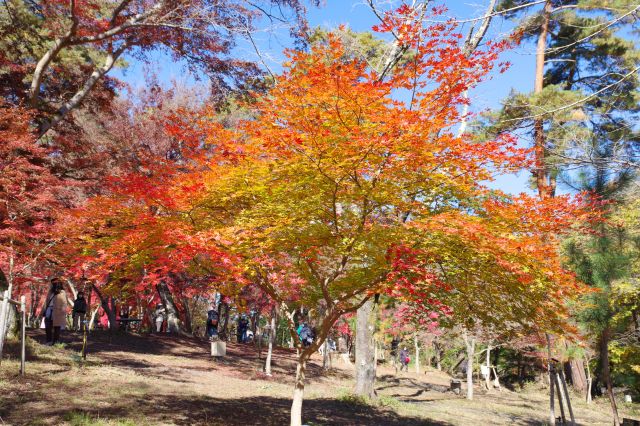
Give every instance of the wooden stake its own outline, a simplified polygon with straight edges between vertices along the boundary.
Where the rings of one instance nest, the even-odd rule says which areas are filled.
[[[570,423],[572,426],[575,425],[575,419],[570,400],[570,396],[568,390],[568,389],[564,375],[565,374],[561,371],[560,371],[559,375],[563,386],[565,398],[570,416],[571,421]]]
[[[3,295],[0,311],[0,364],[2,359],[5,336],[7,325],[9,305],[9,290],[4,290]]]
[[[563,401],[562,400],[562,393],[560,389],[560,385],[557,372],[554,367],[553,372],[553,381],[558,391],[558,398],[559,406],[561,414],[562,422],[563,425],[566,424],[566,419]]]
[[[555,400],[554,396],[553,373],[553,368],[551,350],[551,343],[550,334],[546,333],[547,346],[548,354],[548,376],[550,387],[550,400],[549,398],[550,406],[549,405],[550,410],[549,414],[550,416],[550,424],[554,425],[556,420],[555,417]]]
[[[20,299],[21,312],[22,316],[21,327],[21,354],[20,375],[26,375],[26,370],[25,366],[26,362],[26,298],[23,294]]]

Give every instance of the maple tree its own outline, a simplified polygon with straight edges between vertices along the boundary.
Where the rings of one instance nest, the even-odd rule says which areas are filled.
[[[186,114],[187,108],[181,107],[164,109],[147,107],[151,117],[140,116],[126,128],[114,127],[114,138],[124,138],[127,133],[147,133],[145,138],[140,137],[127,153],[111,158],[114,175],[103,184],[98,195],[93,196],[85,205],[60,218],[56,226],[56,233],[65,239],[57,250],[63,253],[64,263],[75,277],[87,280],[99,298],[112,328],[116,327],[116,308],[110,298],[116,297],[123,301],[137,300],[148,316],[156,304],[161,302],[167,310],[168,330],[174,332],[182,331],[181,318],[189,325],[189,298],[196,295],[209,294],[212,288],[211,282],[221,282],[221,276],[234,273],[232,258],[223,252],[215,234],[195,229],[192,224],[183,220],[191,209],[190,194],[194,188],[185,182],[177,183],[177,176],[189,169],[189,165],[207,152],[198,152],[198,130],[189,123],[181,123],[177,114]],[[182,134],[179,143],[171,135],[178,131]],[[169,118],[173,119],[171,128],[165,129],[164,124]]]
[[[50,172],[49,165],[48,150],[35,144],[35,136],[30,128],[31,116],[27,110],[9,105],[0,101],[0,138],[3,142],[0,147],[0,270],[4,286],[8,286],[10,292],[17,278],[38,278],[36,261],[50,241],[50,229],[57,209],[63,207],[62,200],[64,182]]]
[[[424,28],[406,26],[408,9],[402,8],[389,16],[380,30],[397,29],[416,49],[415,64],[381,82],[362,60],[347,59],[340,41],[330,37],[327,44],[313,46],[310,52],[289,51],[290,63],[269,95],[257,100],[255,118],[234,131],[213,126],[207,139],[223,152],[225,160],[214,159],[202,175],[202,193],[192,217],[195,222],[219,232],[232,242],[228,247],[259,277],[258,284],[278,303],[289,301],[293,285],[303,306],[321,306],[324,316],[318,320],[318,338],[307,348],[295,337],[295,321],[289,320],[292,337],[297,342],[298,364],[291,423],[300,424],[306,360],[316,351],[339,316],[356,310],[375,293],[399,287],[412,288],[426,307],[438,304],[438,297],[454,288],[484,309],[499,296],[506,309],[496,322],[545,317],[548,328],[562,328],[562,303],[580,288],[539,235],[548,228],[566,227],[577,219],[576,206],[560,198],[552,207],[524,195],[514,200],[503,194],[491,194],[480,182],[490,180],[495,171],[512,171],[527,164],[527,152],[516,147],[514,139],[507,137],[479,144],[466,137],[455,137],[449,129],[459,120],[457,106],[463,101],[462,93],[491,69],[501,45],[463,56],[454,29],[445,24]],[[403,264],[401,249],[419,253],[421,271],[431,271],[440,264],[446,273],[407,277],[409,268]],[[264,265],[265,255],[270,267],[295,272],[284,287]],[[414,91],[406,104],[395,99],[392,92],[403,89]],[[461,303],[451,308],[467,318]],[[526,293],[515,310],[515,294]],[[552,291],[558,298],[547,297]]]
[[[17,294],[28,295],[32,304],[38,300],[38,294],[43,287],[43,277],[47,276],[52,268],[48,249],[57,243],[50,233],[55,216],[64,206],[65,182],[51,173],[49,150],[35,144],[35,136],[30,127],[31,116],[27,110],[7,104],[0,99],[0,192],[0,290],[7,290],[10,297],[15,298]],[[7,312],[2,312],[8,317],[0,319],[3,323],[8,319],[8,326],[2,330],[13,334],[17,317],[15,307],[9,306]],[[0,339],[4,341],[4,334]]]
[[[560,231],[587,217],[588,209],[564,197],[542,200],[524,195],[515,198],[487,189],[484,184],[497,172],[517,170],[530,164],[527,151],[517,147],[515,139],[506,135],[489,142],[477,142],[465,135],[455,136],[451,130],[461,118],[457,108],[466,102],[465,92],[490,71],[505,44],[494,44],[470,54],[463,53],[454,25],[438,24],[427,27],[412,19],[410,8],[402,8],[388,15],[377,31],[396,31],[415,51],[413,63],[383,80],[363,60],[349,58],[338,38],[329,36],[326,43],[315,45],[308,51],[290,51],[285,71],[278,78],[278,85],[250,105],[254,118],[238,122],[236,129],[227,129],[205,115],[197,138],[185,138],[199,154],[182,163],[184,170],[128,176],[119,182],[125,200],[117,203],[124,226],[115,226],[116,236],[102,240],[98,254],[107,274],[114,269],[151,270],[157,280],[174,269],[187,267],[203,255],[218,271],[235,270],[228,280],[240,286],[253,281],[279,305],[318,309],[316,340],[307,347],[298,339],[294,314],[286,319],[299,356],[290,424],[301,425],[306,363],[341,316],[356,311],[377,292],[412,299],[421,310],[446,312],[467,323],[536,325],[555,330],[564,330],[565,301],[583,290],[572,275],[563,270],[552,240],[542,237],[552,231]],[[93,200],[95,214],[109,208],[110,201]],[[406,102],[398,100],[397,93],[404,90],[411,94]],[[170,130],[178,137],[185,128],[180,124]]]

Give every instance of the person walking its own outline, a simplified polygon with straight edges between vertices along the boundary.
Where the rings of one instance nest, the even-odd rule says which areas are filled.
[[[213,340],[218,337],[218,332],[217,328],[218,326],[219,316],[217,311],[215,302],[210,303],[210,309],[207,313],[207,322],[206,329],[209,340]]]
[[[306,347],[310,346],[313,342],[315,336],[313,331],[305,321],[298,329],[298,333],[300,340],[304,347]]]
[[[45,322],[45,329],[47,341],[46,345],[53,345],[59,342],[60,340],[61,329],[65,326],[67,317],[67,307],[68,301],[62,283],[58,278],[51,279],[51,287],[46,299],[45,300],[45,310],[44,314]]]
[[[155,311],[154,312],[154,320],[156,328],[156,333],[161,333],[164,320],[165,310],[162,304],[158,304]]]
[[[73,321],[73,331],[83,331],[85,327],[85,321],[87,309],[87,303],[83,292],[79,291],[73,305],[72,315]]]
[[[249,326],[249,322],[245,315],[243,314],[239,317],[238,321],[237,330],[237,339],[239,343],[246,343],[247,339],[247,331]]]
[[[400,370],[401,372],[404,368],[408,373],[408,367],[410,360],[408,351],[406,347],[403,347],[399,354],[399,360],[401,365]]]

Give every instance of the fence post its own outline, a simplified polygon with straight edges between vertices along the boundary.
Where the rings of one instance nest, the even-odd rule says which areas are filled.
[[[21,355],[20,374],[25,376],[26,346],[26,296],[22,295],[20,299],[21,309],[22,314],[21,329]]]
[[[7,289],[3,293],[3,299],[1,304],[0,313],[0,364],[2,360],[3,348],[5,339],[5,335],[7,330],[7,326],[9,303],[9,293]]]

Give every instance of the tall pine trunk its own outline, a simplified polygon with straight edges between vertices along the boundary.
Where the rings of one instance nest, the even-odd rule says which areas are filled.
[[[442,367],[441,363],[442,355],[440,345],[434,340],[433,344],[435,360],[436,368],[438,371],[442,371]]]
[[[534,175],[538,192],[541,199],[547,199],[553,197],[555,193],[555,180],[549,175],[546,159],[546,149],[544,129],[544,119],[541,117],[534,120],[534,142],[535,164]],[[549,30],[549,26],[553,5],[551,0],[547,0],[544,5],[541,18],[542,20],[538,37],[536,51],[536,58],[534,88],[534,93],[538,94],[542,92],[544,88],[544,69],[546,57],[547,39]],[[555,423],[554,393],[550,340],[550,336],[547,334],[549,358],[548,363],[548,377],[550,385],[550,396],[549,419],[551,425]]]
[[[611,379],[609,362],[608,347],[611,332],[609,323],[607,324],[600,337],[600,346],[599,344],[602,379],[605,383],[612,411],[614,426],[620,426],[620,422]]]
[[[325,339],[325,341],[323,344],[323,370],[327,371],[331,369],[332,368],[331,361],[330,347],[328,339]]]
[[[582,359],[576,358],[578,359],[573,359],[566,363],[565,369],[568,376],[571,384],[573,388],[581,393],[586,392],[587,382],[585,371],[584,363]]]
[[[375,309],[373,300],[369,299],[357,310],[356,329],[356,344],[355,348],[356,356],[356,377],[355,394],[368,398],[374,398],[374,386],[376,374],[375,355],[373,336],[375,325]]]

